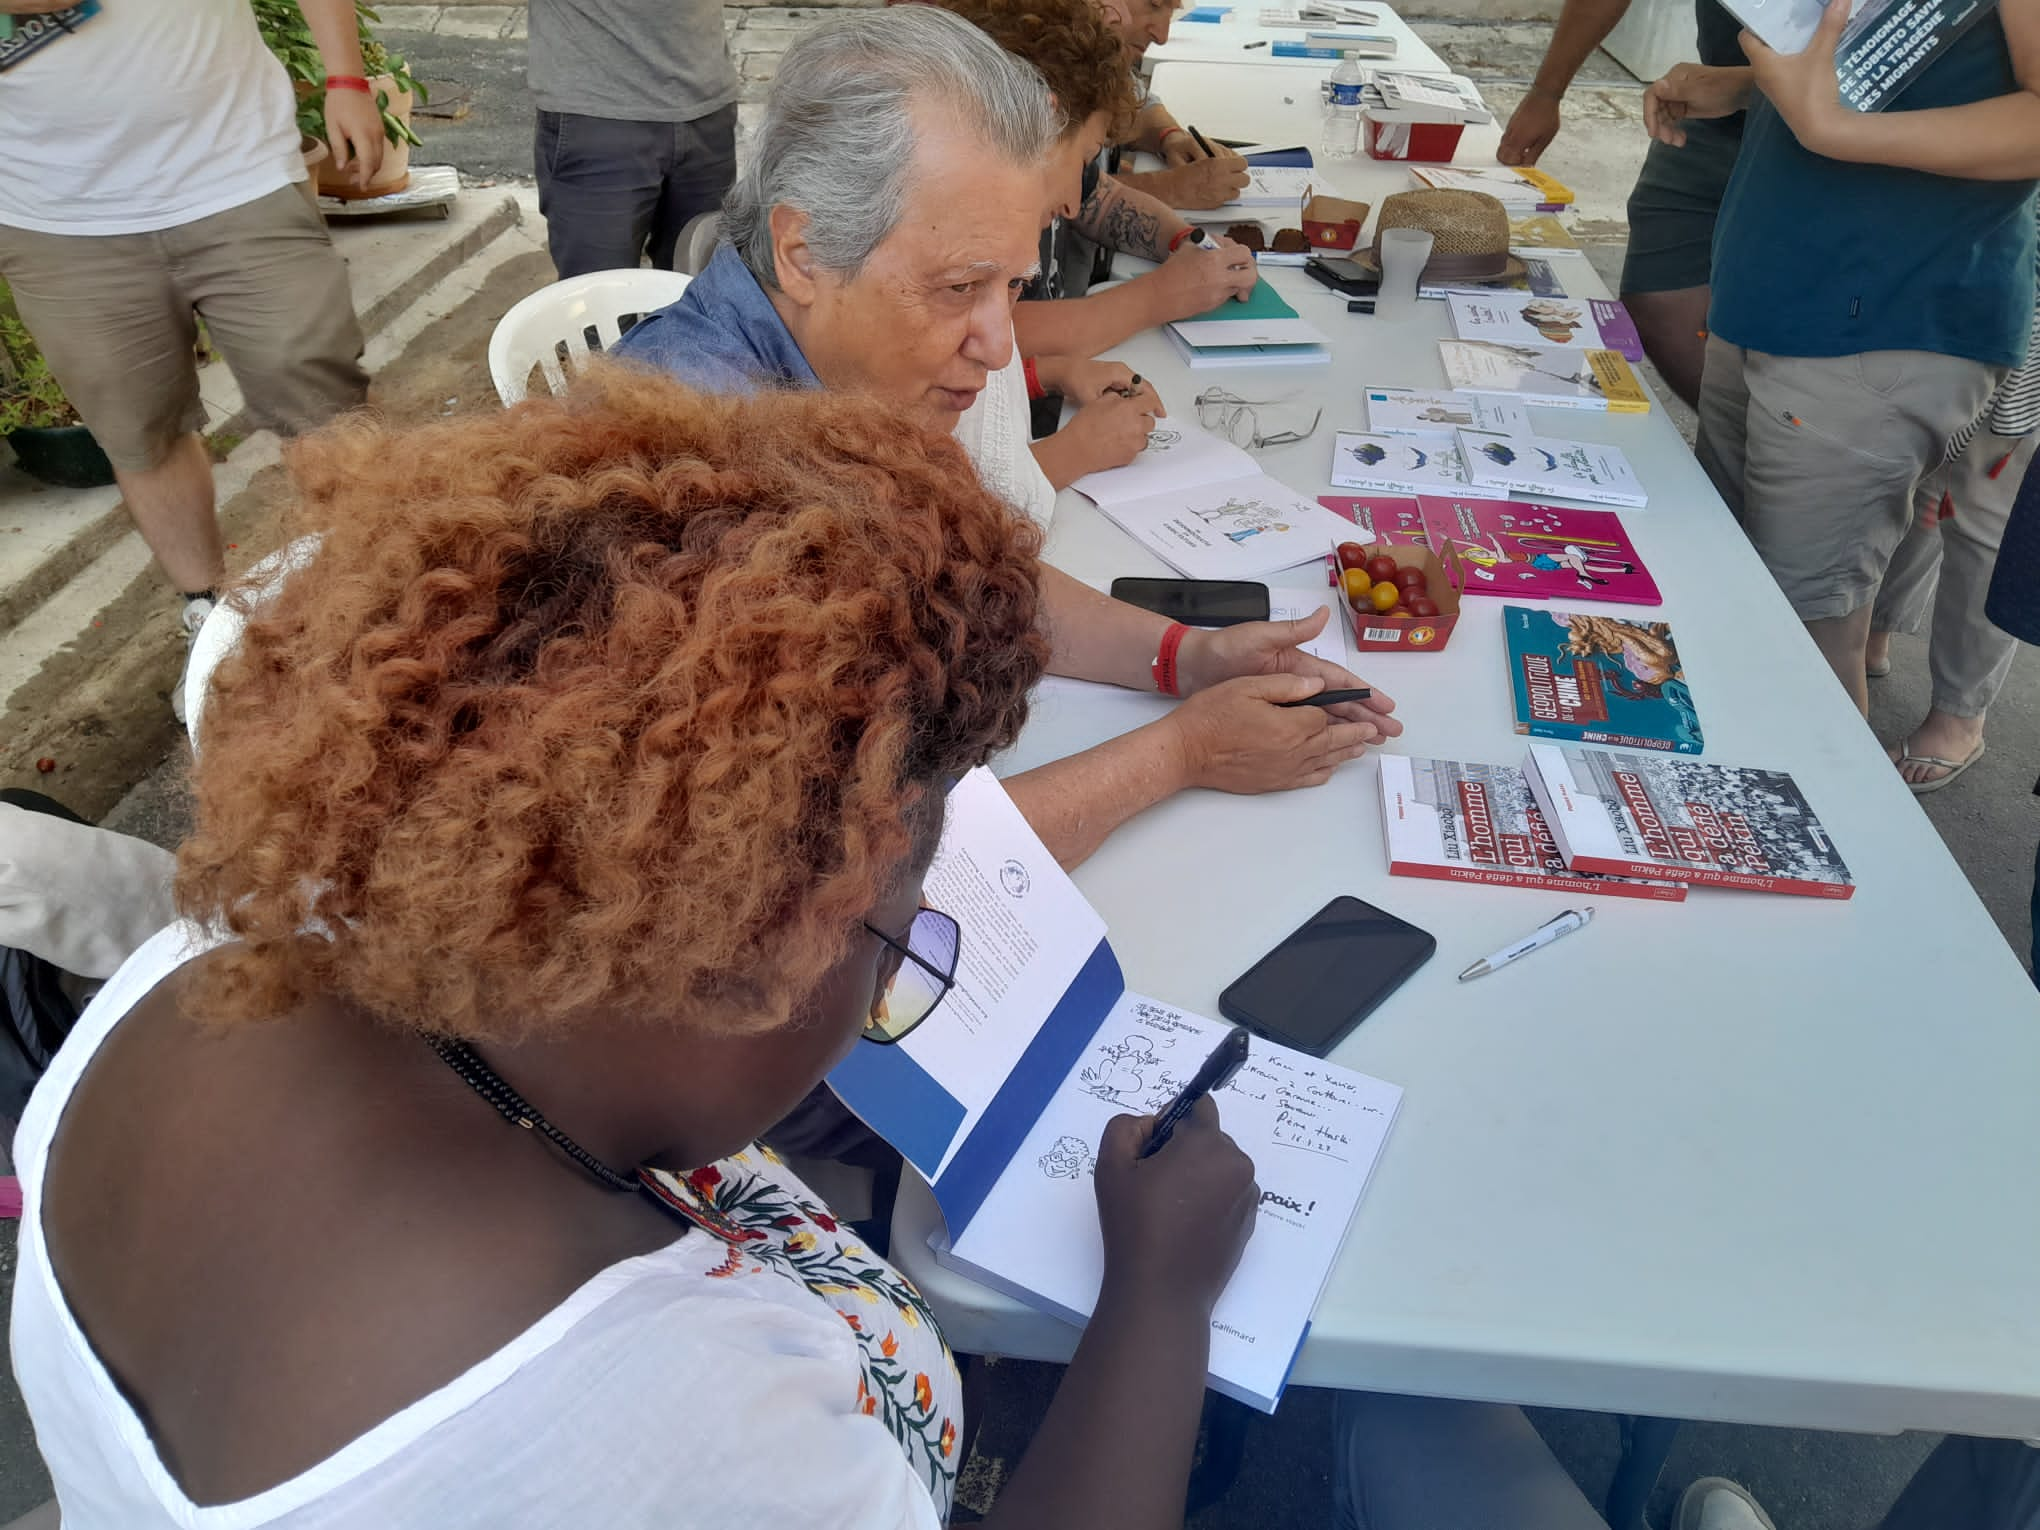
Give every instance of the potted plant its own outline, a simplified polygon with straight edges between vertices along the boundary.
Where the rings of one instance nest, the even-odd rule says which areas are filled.
[[[380,196],[401,190],[408,184],[409,150],[420,142],[410,125],[413,106],[426,100],[426,90],[410,75],[405,59],[392,53],[373,31],[380,18],[370,6],[357,0],[355,7],[364,71],[375,94],[389,146],[375,180],[365,189],[355,186],[352,171],[336,172],[330,149],[324,144],[325,72],[316,44],[295,0],[249,0],[266,43],[286,69],[298,98],[297,123],[306,145],[308,171],[315,177],[318,193],[349,198]]]
[[[46,483],[67,488],[99,487],[115,482],[112,465],[65,395],[26,326],[0,303],[0,434],[9,440],[21,470]],[[5,287],[0,285],[0,301],[5,299]]]

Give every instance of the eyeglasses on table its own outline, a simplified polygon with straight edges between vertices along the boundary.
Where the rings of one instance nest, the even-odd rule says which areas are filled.
[[[1301,408],[1290,401],[1245,399],[1223,388],[1213,387],[1200,392],[1195,399],[1200,426],[1221,435],[1235,445],[1250,450],[1305,440],[1314,433],[1322,418],[1322,408],[1314,413],[1309,425],[1302,430],[1283,430],[1262,434],[1259,409]]]

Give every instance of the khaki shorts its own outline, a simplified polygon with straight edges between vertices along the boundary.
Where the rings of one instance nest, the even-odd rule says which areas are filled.
[[[367,377],[360,364],[364,341],[354,312],[344,264],[333,249],[322,219],[297,187],[286,186],[241,206],[173,228],[143,234],[59,235],[0,226],[0,275],[9,283],[19,315],[38,341],[58,381],[116,468],[139,472],[159,464],[177,439],[206,425],[194,355],[197,312],[235,376],[256,422],[287,434],[317,426],[366,399]]]
[[[1943,462],[1950,439],[1975,419],[2006,369],[1930,352],[1889,350],[1822,358],[1784,357],[1743,349],[1712,335],[1707,342],[1695,453],[1802,621],[1844,618],[1870,601],[1911,522],[1916,487]]]

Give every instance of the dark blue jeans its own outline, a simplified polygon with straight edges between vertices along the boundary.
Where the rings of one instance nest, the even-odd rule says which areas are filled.
[[[672,270],[677,236],[690,217],[718,208],[735,177],[735,104],[707,116],[684,123],[621,120],[542,111],[537,114],[535,159],[541,210],[546,219],[550,252],[561,279],[594,271],[636,267],[647,252],[654,266]]]

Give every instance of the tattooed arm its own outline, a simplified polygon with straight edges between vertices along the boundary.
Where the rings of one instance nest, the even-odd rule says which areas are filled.
[[[1157,262],[1168,257],[1170,240],[1189,225],[1172,210],[1149,194],[1128,187],[1105,174],[1082,206],[1073,224],[1084,236],[1110,249]]]

